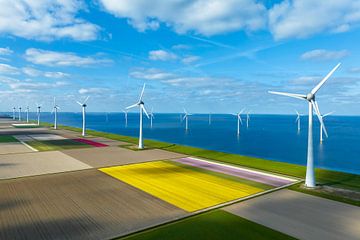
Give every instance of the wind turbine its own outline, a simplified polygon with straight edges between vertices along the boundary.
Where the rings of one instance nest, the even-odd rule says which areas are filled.
[[[299,114],[299,113],[296,109],[295,111],[297,115],[297,117],[295,121],[296,123],[297,121],[298,129],[297,127],[298,133],[299,133],[301,129],[301,114]]]
[[[40,124],[40,120],[41,106],[40,104],[36,104],[37,106],[37,123],[38,127]]]
[[[127,127],[128,123],[128,113],[125,109],[125,111],[122,112],[124,112],[125,122],[125,127]]]
[[[241,115],[244,110],[243,108],[239,113],[235,114],[232,115],[237,116],[237,135],[240,135],[240,122],[242,125],[242,122]]]
[[[19,107],[19,121],[21,121],[21,109],[23,108]]]
[[[26,109],[26,121],[28,124],[29,120],[29,106],[27,106]]]
[[[306,95],[302,94],[287,93],[283,92],[279,92],[269,91],[269,93],[286,96],[295,98],[308,101],[309,114],[308,134],[307,162],[305,186],[313,189],[316,185],[315,180],[314,165],[313,144],[313,107],[314,109],[326,136],[327,136],[327,132],[324,124],[322,118],[319,108],[318,104],[315,99],[316,94],[323,85],[338,68],[341,64],[339,63]]]
[[[13,107],[13,120],[16,120],[16,107]]]
[[[138,102],[132,105],[127,107],[126,109],[130,109],[135,107],[139,107],[140,117],[139,135],[139,142],[138,147],[139,149],[143,149],[144,148],[143,139],[143,116],[142,118],[143,111],[147,117],[148,119],[149,117],[149,116],[144,106],[144,104],[143,100],[142,100],[145,88],[146,85],[144,84],[139,98]]]
[[[53,109],[51,113],[54,114],[54,129],[57,129],[57,115],[58,111],[60,108],[56,103],[56,98],[54,97],[53,105]]]
[[[89,97],[88,95],[85,100],[82,103],[78,101],[77,102],[82,108],[82,120],[83,118],[82,125],[82,136],[84,137],[86,134],[86,116],[85,116],[87,104],[85,103],[88,101]]]
[[[185,130],[188,130],[188,116],[191,116],[193,114],[189,114],[185,109],[184,107],[183,111],[184,109],[184,117],[182,118],[183,122],[185,120],[186,121],[185,124]]]
[[[151,109],[150,115],[149,113],[150,119],[150,125],[152,129],[153,126],[153,119],[155,118],[153,112],[153,106]]]
[[[321,126],[320,128],[320,143],[324,142],[323,141],[323,130]],[[321,116],[323,120],[326,116],[332,115],[331,114],[335,112],[330,112],[328,113],[327,113]]]
[[[249,127],[250,115],[250,111],[248,111],[246,115],[247,116],[246,119],[246,123],[247,129]]]

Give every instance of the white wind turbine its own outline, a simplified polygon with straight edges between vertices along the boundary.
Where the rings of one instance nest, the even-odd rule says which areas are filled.
[[[320,128],[320,143],[324,142],[323,141],[323,130],[321,126]],[[327,113],[321,116],[323,120],[326,116],[328,116],[334,113],[335,112],[330,112],[328,113]]]
[[[139,142],[138,147],[139,149],[143,149],[144,148],[143,139],[143,116],[142,118],[143,111],[147,117],[148,119],[149,117],[149,116],[144,106],[143,97],[144,92],[145,88],[146,85],[144,84],[139,98],[138,102],[132,105],[127,107],[126,109],[134,108],[135,107],[139,107],[140,117],[139,135]]]
[[[188,116],[191,116],[193,114],[189,114],[186,110],[187,109],[183,108],[184,112],[184,117],[182,118],[183,122],[185,119],[185,130],[188,130]]]
[[[26,109],[26,121],[28,124],[29,120],[29,106],[27,106]]]
[[[54,114],[54,129],[57,129],[57,115],[58,111],[60,108],[56,103],[56,99],[54,96],[53,107],[52,112],[50,113]]]
[[[244,110],[243,108],[241,111],[236,114],[232,114],[235,116],[237,116],[237,135],[240,135],[240,124],[242,124],[242,122],[241,115]]]
[[[339,62],[309,93],[305,95],[303,94],[295,94],[291,93],[279,92],[269,91],[269,93],[281,95],[295,98],[308,101],[309,114],[308,135],[307,165],[306,172],[305,186],[308,187],[313,188],[316,186],[314,168],[313,144],[313,126],[312,128],[313,122],[313,107],[314,109],[326,136],[327,136],[327,132],[324,124],[322,118],[319,108],[318,104],[315,99],[315,95],[318,91],[329,78],[338,68],[341,64]]]
[[[149,113],[150,119],[150,125],[152,129],[153,126],[153,119],[155,119],[153,111],[153,106],[151,109],[150,115]]]
[[[247,128],[249,128],[250,116],[250,112],[252,111],[248,111],[246,115],[246,124]]]
[[[296,109],[295,111],[297,115],[297,117],[295,121],[297,123],[297,127],[298,133],[300,132],[301,128],[301,116],[303,115],[299,114],[299,113]]]
[[[16,120],[16,107],[13,107],[13,120]]]
[[[125,119],[125,127],[127,127],[128,123],[128,113],[125,109],[125,111],[123,111]]]
[[[40,124],[40,120],[41,108],[41,104],[36,104],[37,108],[37,123],[38,127]]]
[[[23,108],[19,107],[19,121],[21,121],[21,109]]]
[[[85,100],[82,103],[78,101],[77,102],[82,108],[82,121],[83,119],[82,124],[82,136],[85,136],[86,134],[86,109],[87,105],[86,102],[88,101],[89,97],[88,95]]]

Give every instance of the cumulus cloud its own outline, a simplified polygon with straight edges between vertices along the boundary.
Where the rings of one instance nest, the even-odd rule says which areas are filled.
[[[102,94],[110,90],[107,88],[82,88],[78,90],[79,94]]]
[[[11,35],[28,39],[32,39],[46,41],[62,38],[68,38],[81,41],[92,40],[96,39],[100,28],[98,26],[78,17],[78,12],[86,10],[86,4],[81,0],[56,0],[52,1],[46,0],[38,0],[34,1],[28,0],[0,0],[0,34]]]
[[[334,0],[321,1],[305,0],[285,0],[273,6],[269,11],[269,26],[270,30],[276,39],[295,38],[304,38],[323,32],[330,32],[334,33],[345,32],[349,30],[360,23],[360,1],[344,0],[340,1]]]
[[[163,50],[154,50],[149,52],[149,59],[154,60],[165,61],[174,60],[178,58],[176,54]]]
[[[188,57],[184,57],[181,61],[186,64],[190,64],[199,60],[201,58],[198,56],[186,56]]]
[[[4,64],[0,63],[0,74],[10,75],[14,75],[19,74],[19,72],[18,68],[12,66],[7,64]]]
[[[251,31],[258,30],[264,27],[266,22],[266,9],[262,4],[254,0],[227,0],[229,1],[215,0],[210,1],[204,0],[199,0],[189,1],[185,0],[171,1],[153,0],[155,1],[142,0],[122,1],[121,4],[115,0],[100,0],[104,10],[118,17],[127,19],[130,24],[140,31],[144,31],[150,29],[156,29],[163,23],[173,28],[176,32],[180,33],[193,32],[204,35],[212,35],[241,30]]]
[[[30,92],[42,90],[49,89],[66,86],[67,84],[68,83],[62,81],[52,82],[40,82],[27,79],[28,80],[19,80],[19,79],[0,76],[0,83],[6,84],[11,90],[19,92]]]
[[[36,64],[40,65],[53,66],[75,66],[80,67],[93,65],[98,64],[107,64],[113,62],[109,59],[100,58],[92,57],[82,57],[70,52],[58,52],[39,49],[31,48],[26,50],[25,55],[25,59],[30,62]]]
[[[306,60],[335,60],[343,58],[349,55],[350,53],[346,50],[335,51],[331,51],[323,49],[316,49],[304,53],[301,55],[301,59]]]
[[[29,76],[33,77],[37,77],[41,76],[49,78],[61,78],[68,77],[69,75],[69,74],[61,72],[53,72],[41,71],[37,69],[30,67],[26,67],[22,68],[23,73],[24,73]]]
[[[8,47],[4,48],[0,48],[0,55],[9,55],[13,53],[13,51]]]
[[[129,73],[130,77],[138,79],[153,80],[162,80],[171,78],[175,76],[174,74],[167,72],[162,71],[158,69],[153,68],[147,69],[142,68],[138,68],[138,69],[133,70]]]

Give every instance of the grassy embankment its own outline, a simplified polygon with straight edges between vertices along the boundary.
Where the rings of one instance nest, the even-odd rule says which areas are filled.
[[[271,239],[275,240],[296,239],[287,235],[250,221],[227,212],[220,210],[213,211],[198,215],[179,221],[165,225],[123,238],[129,240],[141,240],[168,239],[178,240],[189,239],[205,240],[212,239],[225,239],[229,240],[234,239],[243,239],[254,240]]]
[[[10,135],[0,135],[0,143],[18,142],[18,140],[14,137]]]
[[[203,149],[151,140],[145,140],[144,142],[147,147],[152,148],[157,148],[179,153],[218,161],[271,172],[281,174],[292,176],[299,178],[304,178],[306,170],[305,166],[281,162],[272,161],[251,157]],[[318,185],[324,185],[338,188],[342,188],[351,190],[360,191],[360,175],[346,173],[322,169],[316,168],[316,177]],[[319,196],[360,206],[360,201],[343,197],[339,195],[325,193],[320,190],[308,190],[304,189],[299,185],[295,185],[290,189],[318,196]],[[120,141],[127,142],[131,144],[137,144],[138,138],[126,136],[115,134],[102,132],[91,130],[87,130],[88,134]],[[65,126],[59,126],[62,129],[78,132],[82,132],[80,128]],[[44,124],[44,126],[53,126],[50,124]]]

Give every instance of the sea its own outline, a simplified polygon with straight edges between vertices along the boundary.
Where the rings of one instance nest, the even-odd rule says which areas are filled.
[[[167,114],[159,113],[154,115],[153,124],[151,128],[149,119],[144,117],[144,126],[143,130],[144,138],[184,145],[260,158],[272,161],[276,161],[306,165],[307,149],[308,119],[306,115],[301,117],[301,129],[298,133],[296,115],[269,115],[251,114],[248,127],[246,123],[246,116],[242,114],[242,123],[239,136],[237,132],[237,117],[229,114],[211,114],[211,122],[209,122],[209,114],[195,114],[188,117],[189,129],[185,131],[185,123],[182,119],[183,115],[179,113]],[[356,174],[360,174],[360,116],[330,116],[324,118],[329,137],[324,137],[324,141],[320,144],[320,134],[319,123],[315,117],[313,130],[314,138],[314,157],[316,167]],[[86,124],[88,129],[137,137],[139,133],[139,113],[128,113],[128,122],[126,126],[124,113],[95,113],[87,112],[86,117]],[[82,117],[81,113],[58,112],[58,124],[78,127],[82,127]],[[54,122],[54,114],[44,112],[41,115],[41,121]],[[36,119],[36,113],[30,113],[30,119]]]

